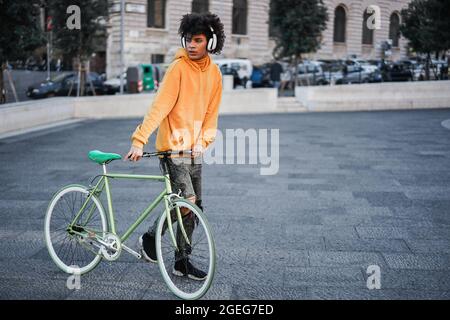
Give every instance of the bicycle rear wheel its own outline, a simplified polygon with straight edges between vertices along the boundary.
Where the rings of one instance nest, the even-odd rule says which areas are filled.
[[[68,185],[57,192],[51,200],[46,213],[44,230],[46,245],[50,255],[55,264],[66,273],[75,274],[84,274],[96,267],[102,258],[100,248],[94,246],[88,235],[92,235],[96,234],[102,236],[108,231],[106,215],[99,199],[94,194],[91,198],[80,215],[77,221],[73,221],[79,211],[90,194],[86,187],[79,185]]]
[[[167,226],[167,217],[165,212],[159,220],[156,236],[156,250],[159,267],[165,282],[173,293],[177,296],[183,299],[192,300],[201,298],[207,291],[211,285],[214,276],[215,268],[215,247],[211,231],[206,219],[200,209],[194,204],[184,199],[178,199],[173,202],[173,213],[176,208],[186,208],[191,210],[190,218],[185,217],[182,222],[185,230],[189,233],[188,230],[194,225],[193,231],[190,235],[190,245],[186,243],[185,239],[182,234],[178,219],[173,222],[171,227],[177,243],[179,251],[174,246],[170,230]],[[206,277],[201,279],[193,279],[191,275],[181,273],[175,269],[175,262],[186,264],[190,263],[200,270],[206,273]]]

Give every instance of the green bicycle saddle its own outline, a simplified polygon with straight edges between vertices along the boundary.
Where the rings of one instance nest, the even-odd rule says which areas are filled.
[[[93,150],[88,153],[88,155],[89,159],[99,164],[109,163],[111,161],[119,159],[122,159],[121,155],[114,153],[105,153],[98,150]]]

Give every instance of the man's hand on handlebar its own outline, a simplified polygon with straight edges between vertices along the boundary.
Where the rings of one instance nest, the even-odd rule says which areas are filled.
[[[194,145],[194,146],[192,150],[192,155],[193,157],[197,157],[201,155],[202,154],[204,150],[203,151],[203,146],[201,144],[198,144]]]
[[[143,150],[144,149],[133,146],[131,146],[130,150],[124,160],[124,161],[128,160],[133,161],[138,161],[142,158],[143,154]]]

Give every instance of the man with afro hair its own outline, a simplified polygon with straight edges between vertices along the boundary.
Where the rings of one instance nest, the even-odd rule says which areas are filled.
[[[148,141],[149,136],[159,127],[155,146],[157,151],[179,151],[192,150],[191,158],[173,157],[166,160],[172,186],[172,190],[176,193],[181,190],[181,195],[202,209],[201,180],[203,153],[215,139],[218,121],[218,116],[222,93],[222,76],[219,68],[211,59],[208,53],[219,54],[223,48],[225,37],[223,25],[217,15],[210,13],[191,13],[183,16],[178,30],[182,48],[178,49],[172,62],[167,70],[162,83],[151,106],[148,110],[142,123],[138,125],[131,137],[132,145],[125,159],[133,161],[139,161],[143,154],[143,147]],[[193,266],[185,250],[184,255],[176,256],[173,275],[186,276],[195,280],[203,280],[208,275],[203,271]],[[155,241],[157,221],[140,239],[142,256],[148,261],[157,262]],[[182,208],[181,212],[185,221],[186,232],[190,240],[195,227],[195,216],[186,208]],[[184,237],[177,237],[177,242],[185,242]],[[186,243],[177,243],[181,248],[185,247]]]

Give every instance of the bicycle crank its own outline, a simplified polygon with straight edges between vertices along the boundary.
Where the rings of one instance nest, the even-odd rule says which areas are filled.
[[[101,250],[104,259],[108,261],[113,261],[117,259],[120,255],[121,254],[122,246],[120,238],[114,234],[108,233],[103,239],[103,241],[99,240],[100,243],[102,243]]]

